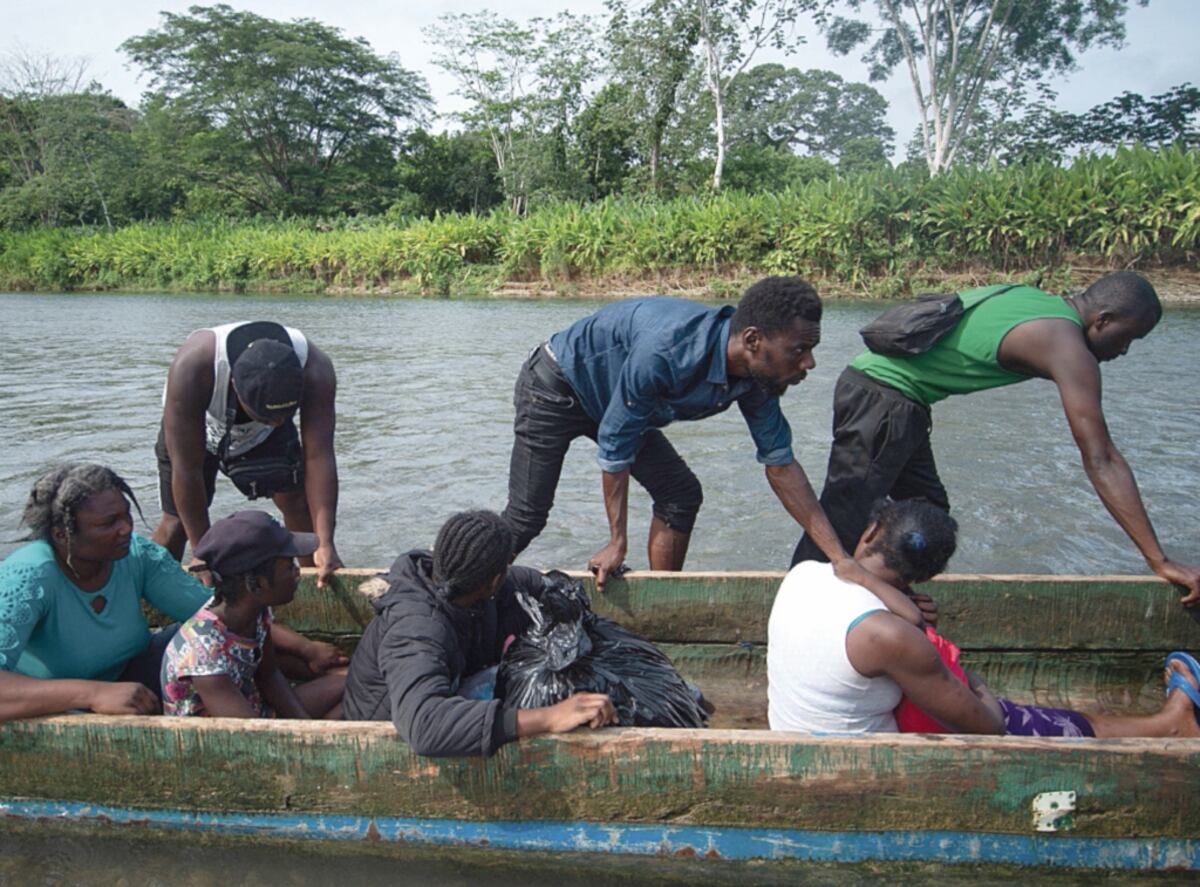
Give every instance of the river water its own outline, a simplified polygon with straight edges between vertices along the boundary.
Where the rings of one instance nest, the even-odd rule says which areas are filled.
[[[596,303],[541,301],[425,301],[363,298],[161,295],[0,295],[0,415],[0,557],[17,546],[21,508],[33,479],[63,459],[109,463],[131,482],[145,511],[147,535],[159,519],[153,446],[160,416],[160,396],[168,361],[190,330],[232,320],[273,319],[300,328],[332,356],[339,375],[337,449],[341,480],[338,546],[347,565],[381,567],[403,548],[430,545],[439,523],[459,508],[503,508],[511,433],[513,379],[529,347],[598,307]],[[935,406],[934,447],[963,532],[953,569],[962,572],[1129,573],[1143,570],[1132,546],[1103,510],[1087,483],[1051,383],[1036,381]],[[267,884],[378,883],[465,884],[650,883],[666,873],[577,871],[570,861],[548,870],[502,864],[358,859],[262,847],[229,851],[166,840],[60,838],[0,833],[0,884],[225,884],[230,870],[238,882]],[[1200,412],[1193,347],[1200,329],[1200,311],[1173,307],[1153,335],[1104,371],[1106,413],[1115,439],[1133,466],[1161,540],[1179,558],[1200,558],[1198,488],[1200,481],[1193,438]],[[689,568],[719,570],[785,568],[799,532],[766,485],[741,417],[736,410],[701,422],[674,425],[667,432],[706,486],[706,501],[693,539]],[[798,457],[819,489],[827,453],[833,384],[842,367],[859,349],[856,329],[881,309],[878,304],[829,304],[815,373],[783,399]],[[579,568],[604,541],[606,530],[593,444],[580,440],[569,455],[549,527],[523,557],[533,566]],[[650,513],[647,497],[636,487],[631,500],[631,539],[643,540]],[[230,484],[222,479],[213,512],[220,515],[244,505]],[[842,882],[851,872],[831,871],[799,879],[813,884]],[[636,541],[629,562],[645,567],[642,543]],[[948,884],[959,876],[946,873],[927,882]]]
[[[382,567],[404,548],[430,545],[441,521],[460,508],[503,508],[511,437],[513,380],[528,348],[600,306],[597,302],[411,300],[359,297],[71,294],[1,294],[0,355],[0,557],[17,545],[21,508],[34,478],[63,459],[109,463],[130,481],[144,509],[147,535],[159,519],[154,446],[161,410],[161,389],[172,354],[192,329],[236,320],[273,319],[299,328],[332,357],[339,375],[337,447],[341,485],[337,545],[350,566]],[[962,530],[960,548],[950,568],[958,572],[1134,573],[1144,570],[1135,549],[1103,509],[1085,477],[1052,383],[1038,380],[934,406],[934,450]],[[1193,436],[1200,420],[1200,373],[1192,357],[1200,329],[1200,309],[1171,306],[1154,334],[1104,369],[1104,403],[1112,435],[1133,468],[1165,550],[1179,559],[1200,559],[1200,473]],[[785,569],[799,531],[769,490],[737,409],[699,423],[676,423],[666,432],[704,484],[705,498],[687,562],[691,570]],[[881,309],[879,303],[829,303],[815,371],[782,400],[795,435],[795,453],[819,490],[827,458],[833,385],[840,370],[861,346],[855,330]],[[531,566],[580,568],[607,537],[594,444],[581,438],[569,453],[549,526],[522,557]],[[649,499],[635,484],[630,503],[631,566],[644,568]],[[244,506],[244,501],[222,477],[213,511],[219,515]]]

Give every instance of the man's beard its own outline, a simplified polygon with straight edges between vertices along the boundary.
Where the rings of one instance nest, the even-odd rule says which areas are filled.
[[[753,382],[768,396],[778,398],[783,396],[787,389],[787,384],[761,374],[751,371],[750,376]]]

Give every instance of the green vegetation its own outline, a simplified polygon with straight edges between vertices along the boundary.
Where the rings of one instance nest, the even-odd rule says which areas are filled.
[[[505,281],[546,284],[568,292],[584,283],[655,282],[667,276],[718,277],[752,273],[799,273],[831,280],[851,288],[891,294],[906,290],[911,282],[963,271],[1017,273],[1052,268],[1083,258],[1115,265],[1193,265],[1200,242],[1200,152],[1173,147],[1161,150],[1123,149],[1111,156],[1087,156],[1064,168],[1047,161],[981,169],[957,167],[930,180],[911,166],[812,181],[772,194],[725,193],[664,201],[642,198],[608,198],[587,204],[555,203],[518,218],[502,208],[487,215],[454,214],[423,218],[264,222],[145,222],[118,228],[0,230],[0,286],[11,289],[337,290],[356,289],[437,293],[491,290]]]

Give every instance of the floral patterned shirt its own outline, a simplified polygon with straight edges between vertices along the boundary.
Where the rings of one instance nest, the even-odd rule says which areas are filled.
[[[202,699],[191,679],[198,676],[228,675],[260,717],[269,717],[271,713],[263,700],[255,680],[272,619],[270,608],[263,608],[255,624],[255,637],[247,638],[233,633],[210,608],[211,600],[183,624],[168,646],[162,662],[162,679],[164,715],[201,716],[207,713]]]

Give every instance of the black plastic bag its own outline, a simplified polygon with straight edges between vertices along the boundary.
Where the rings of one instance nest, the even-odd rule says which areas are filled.
[[[654,645],[617,624],[593,613],[582,582],[558,572],[546,574],[540,600],[518,591],[518,602],[531,618],[533,624],[509,646],[500,664],[495,693],[507,707],[532,708],[554,705],[578,691],[609,694],[622,726],[702,727],[707,717],[696,692],[676,671],[666,656]]]

